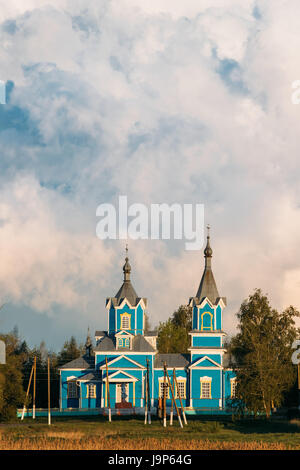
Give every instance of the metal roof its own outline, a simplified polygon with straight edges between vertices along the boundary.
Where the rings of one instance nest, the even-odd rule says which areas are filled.
[[[154,349],[143,336],[139,334],[139,335],[134,336],[132,340],[132,349],[126,348],[118,349],[118,351],[123,352],[121,351],[126,350],[136,352],[154,352],[155,350]],[[117,351],[114,338],[109,336],[105,336],[98,344],[94,349],[94,351]]]
[[[190,354],[170,353],[168,354],[158,354],[155,356],[154,367],[157,368],[162,368],[164,365],[165,362],[168,368],[179,367],[186,367],[189,365],[190,361]]]
[[[98,372],[91,372],[89,373],[84,375],[78,378],[77,380],[82,381],[89,381],[100,380],[101,378],[101,374]]]
[[[91,356],[83,355],[59,367],[58,369],[87,369],[94,368],[95,363],[95,359],[94,356]]]

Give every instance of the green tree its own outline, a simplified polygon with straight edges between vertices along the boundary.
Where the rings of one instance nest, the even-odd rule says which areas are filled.
[[[71,336],[70,340],[65,342],[63,347],[59,353],[58,356],[57,360],[58,366],[69,362],[77,358],[83,354],[84,354],[85,350],[83,345],[78,345],[76,340],[74,336]]]
[[[20,352],[20,342],[16,331],[13,331],[11,334],[0,335],[0,339],[4,341],[6,345],[6,364],[1,366],[0,371],[0,420],[7,420],[16,417],[16,409],[23,404],[25,397],[25,393],[23,389],[22,362],[22,355]]]
[[[186,353],[190,344],[189,332],[191,331],[192,325],[192,311],[190,307],[182,305],[173,313],[172,317],[165,322],[160,322],[158,329],[158,349],[160,353]]]
[[[237,377],[237,398],[242,401],[247,409],[256,413],[264,411],[269,418],[272,409],[281,405],[285,395],[292,387],[296,378],[296,369],[291,360],[292,351],[291,346],[299,334],[299,330],[295,326],[295,318],[300,316],[299,312],[292,306],[280,313],[271,307],[267,296],[262,294],[261,289],[256,289],[242,304],[237,315],[239,322],[237,335],[232,338],[229,348],[229,352],[234,358],[233,366]]]
[[[58,406],[59,378],[57,371],[57,357],[55,353],[48,351],[44,342],[42,341],[39,347],[35,347],[30,350],[27,347],[27,352],[26,359],[23,363],[23,387],[26,391],[28,384],[32,367],[34,363],[34,358],[36,358],[36,408],[46,408],[48,405],[48,357],[50,357],[50,362],[51,398],[50,396],[51,407]],[[28,401],[32,403],[33,378],[30,391],[31,395]]]
[[[173,313],[172,318],[173,325],[184,328],[187,332],[187,333],[191,331],[192,327],[192,311],[191,307],[184,305],[182,305]]]

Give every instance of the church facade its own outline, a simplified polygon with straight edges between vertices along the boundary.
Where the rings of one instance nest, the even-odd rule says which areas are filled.
[[[106,299],[107,321],[107,331],[95,331],[96,345],[93,349],[89,333],[85,344],[86,350],[84,355],[60,367],[60,410],[74,409],[83,410],[99,409],[105,411],[109,405],[113,409],[129,408],[137,412],[145,407],[146,387],[149,387],[150,404],[153,410],[159,406],[165,392],[167,408],[171,406],[171,392],[164,382],[164,365],[166,365],[172,388],[175,374],[178,385],[175,389],[176,403],[180,406],[179,393],[186,411],[208,410],[212,412],[226,409],[235,392],[235,379],[234,372],[226,367],[224,356],[226,352],[224,345],[225,333],[222,328],[222,316],[226,303],[226,298],[219,296],[211,265],[212,253],[209,234],[204,252],[205,264],[203,273],[196,296],[190,298],[187,304],[192,308],[192,329],[190,333],[191,343],[187,354],[160,354],[157,349],[157,333],[145,330],[145,311],[148,299],[138,296],[131,282],[131,268],[127,255],[123,266],[124,278],[123,283],[115,296]]]

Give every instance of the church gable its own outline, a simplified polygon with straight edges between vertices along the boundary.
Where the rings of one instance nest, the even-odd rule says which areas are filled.
[[[119,332],[115,334],[116,338],[131,338],[133,336],[130,332],[125,330],[123,330],[119,331]]]
[[[214,361],[214,360],[207,356],[205,356],[197,360],[196,361],[196,362],[190,366],[190,368],[195,369],[201,369],[214,367],[217,368],[221,368],[221,365]]]
[[[138,379],[130,374],[125,372],[126,371],[117,371],[110,374],[108,376],[109,382],[134,382],[138,381]],[[104,376],[103,381],[106,382],[106,377],[105,378]]]
[[[144,369],[146,368],[139,363],[130,358],[123,355],[116,358],[109,362],[108,363],[108,368],[113,369],[126,369],[135,368]],[[102,366],[101,365],[101,369],[105,369],[106,368],[106,364]]]

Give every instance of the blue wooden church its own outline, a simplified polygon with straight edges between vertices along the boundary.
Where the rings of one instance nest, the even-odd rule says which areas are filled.
[[[93,349],[89,332],[85,346],[86,351],[84,355],[60,367],[60,410],[75,409],[81,410],[102,409],[104,413],[109,403],[112,409],[128,408],[137,413],[141,412],[145,406],[146,379],[147,367],[149,371],[149,386],[152,411],[158,407],[162,397],[166,392],[167,406],[171,406],[171,395],[169,387],[164,386],[164,365],[165,363],[173,387],[173,374],[176,375],[178,385],[174,393],[180,407],[178,389],[186,411],[194,412],[208,410],[209,412],[225,410],[228,402],[235,395],[235,376],[231,369],[226,368],[226,351],[224,347],[224,339],[226,335],[222,328],[222,314],[226,304],[226,298],[220,297],[211,267],[212,251],[208,232],[206,246],[204,250],[205,266],[196,296],[190,298],[188,304],[192,309],[192,328],[190,332],[191,342],[188,354],[160,354],[157,350],[157,333],[145,331],[145,310],[147,306],[147,299],[137,295],[130,278],[131,270],[127,253],[123,268],[124,276],[123,284],[114,296],[106,299],[108,331],[95,331],[96,345]]]

